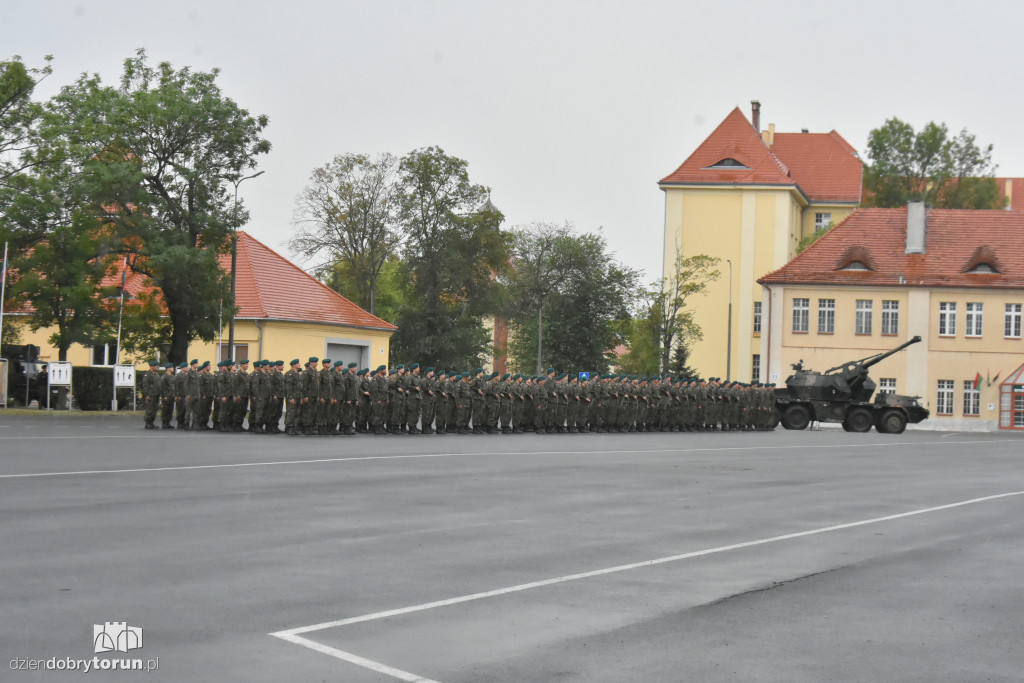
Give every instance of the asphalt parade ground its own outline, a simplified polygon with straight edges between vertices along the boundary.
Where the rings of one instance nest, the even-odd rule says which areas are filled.
[[[142,430],[142,419],[0,415],[0,681],[126,680],[247,682],[532,681],[1021,681],[1024,662],[1024,438],[1018,435],[911,431],[899,436],[822,431],[753,433],[297,437]],[[94,625],[122,621],[145,632],[142,649],[94,654]],[[157,661],[149,671],[46,671],[46,661],[94,659]]]

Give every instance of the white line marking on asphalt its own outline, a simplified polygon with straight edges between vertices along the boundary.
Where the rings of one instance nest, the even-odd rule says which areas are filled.
[[[602,455],[661,453],[692,453],[707,452],[785,450],[851,448],[855,449],[866,448],[876,449],[891,446],[911,447],[916,446],[950,445],[950,442],[916,442],[908,444],[904,442],[860,444],[820,444],[798,445],[688,448],[637,450],[527,451],[511,452],[411,454],[328,458],[315,459],[198,465],[119,469],[9,474],[0,474],[0,479],[28,478],[83,475],[114,474],[254,467],[365,461],[461,457],[556,455]],[[987,439],[987,440],[956,442],[953,446],[958,447],[965,445],[1017,441],[1013,439]],[[53,438],[90,438],[86,437],[48,437]]]
[[[270,635],[402,680],[423,682],[430,680],[345,651],[330,647],[299,636],[302,634],[398,616],[488,598],[584,579],[761,545],[899,519],[1014,496],[1024,495],[1024,490],[999,494],[875,518],[723,546],[538,581],[421,604],[275,632]]]

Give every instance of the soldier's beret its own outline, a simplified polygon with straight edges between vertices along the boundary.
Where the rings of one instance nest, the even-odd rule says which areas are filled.
[[[290,361],[289,365],[293,365],[300,364],[300,360],[296,358],[291,361]]]
[[[428,372],[427,373],[434,371],[434,369],[432,366],[428,366],[424,368],[424,372]]]
[[[318,357],[313,356],[308,358],[308,362],[312,363],[317,362],[319,361]]]
[[[320,362],[324,363],[325,364],[330,364],[332,361],[332,359],[328,358],[323,358]]]
[[[348,362],[347,368],[353,368],[358,367],[358,363],[354,362],[350,362],[349,364]]]
[[[177,366],[179,369],[186,368],[187,366],[187,365],[184,361]]]
[[[207,360],[202,364],[200,369],[211,366],[211,365],[210,361]]]
[[[175,365],[172,363],[168,363],[163,367],[166,369],[171,369],[175,368]]]
[[[333,367],[337,368],[345,365],[344,361],[337,361],[333,363]]]
[[[159,366],[159,361],[156,359],[151,359],[148,364],[151,366]]]
[[[251,363],[249,359],[244,359],[240,361],[239,360],[239,365],[243,365]]]
[[[510,374],[508,373],[504,373],[506,374],[502,375],[501,379],[504,380],[508,379],[510,376]]]
[[[555,372],[555,368],[551,367],[547,369],[546,374],[550,374]]]
[[[399,369],[404,369],[404,364],[400,364],[396,366],[396,370]]]
[[[380,365],[376,370],[375,372],[379,372],[386,369],[386,366],[384,365]]]
[[[413,363],[409,366],[410,368],[411,369],[415,369],[420,367],[418,363]]]
[[[274,366],[282,366],[283,368],[284,362],[283,360],[278,360],[273,363]]]
[[[193,365],[198,364],[198,359],[192,359],[189,363],[189,365]]]

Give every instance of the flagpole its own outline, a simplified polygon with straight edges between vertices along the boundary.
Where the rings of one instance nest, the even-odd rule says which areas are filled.
[[[126,280],[127,258],[125,256],[122,273],[122,282],[120,294],[120,304],[116,344],[115,351],[115,359],[113,371],[113,392],[111,408],[113,412],[117,412],[117,400],[116,393],[117,389],[116,378],[116,369],[119,362],[120,340],[122,325],[124,295]]]

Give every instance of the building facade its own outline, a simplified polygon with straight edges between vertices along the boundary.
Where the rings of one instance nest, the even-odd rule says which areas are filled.
[[[819,371],[889,350],[918,335],[922,340],[870,369],[879,390],[921,396],[932,417],[919,426],[927,428],[978,431],[1024,428],[1024,381],[1019,381],[1024,358],[1022,315],[1024,300],[1024,211],[925,210],[922,204],[911,204],[909,209],[859,209],[788,264],[760,278],[765,316],[760,348],[763,381],[783,383],[795,362]]]
[[[751,123],[737,107],[681,165],[658,183],[665,194],[664,276],[670,277],[678,254],[684,257],[703,254],[719,258],[722,277],[711,285],[706,296],[688,301],[705,338],[691,345],[690,364],[704,374],[746,381],[756,374],[764,309],[757,277],[785,265],[795,254],[802,239],[841,221],[855,209],[861,198],[862,163],[853,147],[834,130],[828,133],[776,133],[774,124],[760,130],[760,104],[754,101]],[[732,321],[728,316],[731,292],[733,308]],[[731,350],[727,343],[731,324]]]

